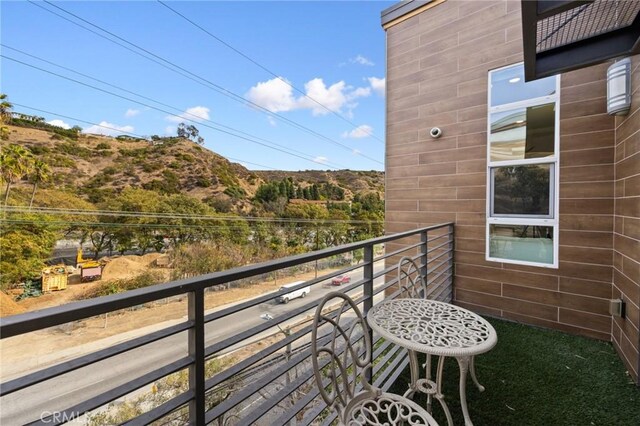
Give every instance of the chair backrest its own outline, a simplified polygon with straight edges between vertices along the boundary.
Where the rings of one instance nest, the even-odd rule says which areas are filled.
[[[365,319],[355,303],[349,296],[339,292],[331,292],[324,297],[317,308],[313,324],[311,341],[313,369],[316,381],[320,394],[329,407],[334,408],[341,414],[345,407],[358,391],[361,384],[363,390],[373,390],[372,386],[367,381],[366,376],[367,372],[371,367],[372,349],[370,337]]]
[[[399,260],[397,271],[397,276],[400,292],[400,297],[409,298],[426,298],[427,294],[427,282],[416,262],[406,255]]]

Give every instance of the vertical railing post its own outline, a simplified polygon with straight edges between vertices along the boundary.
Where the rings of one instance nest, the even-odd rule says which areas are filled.
[[[455,243],[454,224],[448,225],[449,241],[449,246],[448,244],[449,252],[449,260],[448,264],[449,270],[449,284],[451,288],[451,297],[449,301],[450,303],[454,298],[454,287],[453,283],[454,281],[454,257]]]
[[[374,244],[370,244],[364,247],[364,259],[363,272],[364,284],[363,293],[364,297],[363,304],[363,314],[365,317],[373,306],[373,273],[374,269],[373,265],[374,251]],[[371,383],[372,377],[372,368],[365,371],[367,383]],[[373,346],[373,334],[372,329],[368,328],[369,340]]]
[[[419,273],[420,273],[424,280],[424,284],[425,288],[423,290],[425,300],[428,296],[428,279],[427,275],[428,257],[428,231],[426,230],[420,233],[420,239],[421,243],[419,247],[420,257],[420,261],[419,261],[421,265]]]
[[[194,397],[189,404],[189,425],[205,425],[205,356],[204,351],[205,347],[204,318],[204,289],[197,289],[188,293],[188,319],[193,322],[193,326],[188,330],[188,348],[189,356],[193,358],[194,362],[189,366],[189,384],[190,390],[194,392]]]

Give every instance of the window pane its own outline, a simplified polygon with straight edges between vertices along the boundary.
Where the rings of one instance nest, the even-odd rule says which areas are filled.
[[[514,102],[546,96],[554,94],[556,89],[556,77],[549,77],[525,83],[524,74],[524,66],[522,64],[497,71],[491,73],[491,106],[496,106]]]
[[[503,112],[494,113],[490,115],[491,126],[490,141],[491,146],[490,153],[490,161],[504,161],[548,157],[554,155],[555,128],[555,104],[551,103],[532,107],[520,108]]]
[[[490,257],[504,259],[525,261],[549,264],[553,264],[553,227],[522,225],[490,225],[490,239],[489,243]]]
[[[550,203],[551,165],[546,163],[539,165],[509,166],[492,168],[493,215],[525,215],[550,217],[552,210]]]

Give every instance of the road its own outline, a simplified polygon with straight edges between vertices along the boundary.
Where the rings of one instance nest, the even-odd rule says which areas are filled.
[[[178,334],[67,374],[0,398],[0,425],[17,425],[39,420],[42,413],[59,412],[85,400],[114,388],[135,378],[187,355],[187,332]],[[292,300],[287,304],[279,304],[274,301],[265,302],[207,324],[205,333],[207,346],[264,323],[260,315],[269,314],[275,318],[291,310],[318,299],[337,288],[317,284],[307,297]],[[251,339],[255,341],[275,333],[279,330],[275,326]],[[362,271],[358,270],[348,274],[354,281],[362,279]],[[293,323],[313,312],[311,311],[293,318],[285,323]],[[378,271],[383,269],[383,263],[379,262],[374,269]],[[376,286],[383,282],[383,276],[375,281]],[[28,348],[25,348],[25,356],[28,356]],[[250,343],[246,341],[241,344]]]

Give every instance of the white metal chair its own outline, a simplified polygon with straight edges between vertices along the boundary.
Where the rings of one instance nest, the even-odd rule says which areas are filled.
[[[412,298],[426,298],[427,294],[427,282],[416,262],[407,256],[403,256],[398,263],[397,272],[397,278],[401,297]]]
[[[320,394],[328,406],[337,411],[340,425],[421,425],[438,426],[429,413],[412,401],[399,395],[384,392],[367,381],[367,375],[372,369],[372,346],[367,324],[361,312],[352,299],[343,293],[333,292],[326,295],[317,308],[312,329],[312,358],[314,373]],[[326,335],[319,336],[319,330],[328,331]]]

